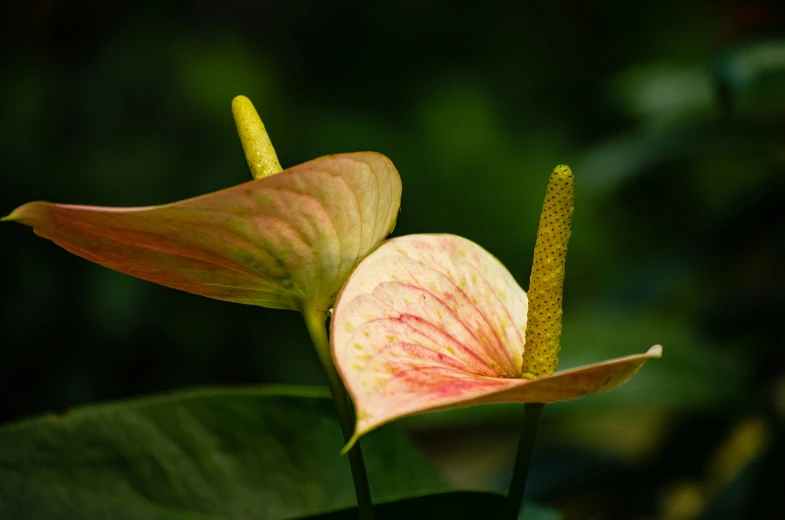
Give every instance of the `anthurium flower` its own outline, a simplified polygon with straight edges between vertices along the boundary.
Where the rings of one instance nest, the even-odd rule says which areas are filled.
[[[561,288],[572,207],[572,172],[557,169],[551,178],[539,230],[530,290],[531,301],[506,268],[493,256],[474,242],[454,235],[410,235],[389,240],[361,262],[344,287],[336,303],[332,325],[332,349],[336,365],[355,404],[357,420],[353,440],[373,429],[397,418],[427,411],[461,407],[477,404],[515,402],[549,403],[607,391],[629,380],[649,358],[661,357],[661,346],[653,346],[647,352],[555,373],[561,330]]]
[[[327,311],[352,269],[386,237],[394,226],[400,204],[401,180],[391,161],[379,153],[362,152],[325,156],[282,171],[259,117],[248,99],[240,96],[233,101],[233,112],[248,163],[256,180],[206,195],[166,205],[130,208],[101,207],[33,202],[21,206],[4,219],[32,226],[36,233],[75,254],[115,270],[173,288],[217,299],[275,308],[301,310],[305,304]]]

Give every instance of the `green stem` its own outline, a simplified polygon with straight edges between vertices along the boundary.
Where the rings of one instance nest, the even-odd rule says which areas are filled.
[[[325,325],[326,313],[312,306],[303,306],[302,312],[310,337],[328,377],[329,386],[342,428],[345,441],[351,439],[354,427],[354,420],[347,394],[333,361]],[[369,484],[359,441],[351,449],[348,454],[358,506],[360,520],[374,520]]]
[[[502,520],[516,520],[523,508],[522,502],[537,432],[544,405],[543,403],[527,403],[524,407],[523,423],[513,472],[502,518]]]

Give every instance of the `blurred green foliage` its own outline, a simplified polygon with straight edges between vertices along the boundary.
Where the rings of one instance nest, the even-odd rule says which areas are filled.
[[[777,518],[785,515],[779,495],[785,464],[785,211],[785,77],[783,7],[776,2],[622,2],[478,3],[406,0],[392,3],[196,2],[187,9],[156,1],[127,4],[34,0],[4,5],[0,73],[0,206],[7,211],[30,200],[109,205],[144,205],[178,200],[250,180],[229,108],[233,95],[249,95],[263,117],[284,167],[330,153],[375,149],[392,158],[405,185],[396,234],[448,231],[474,240],[500,258],[526,288],[542,195],[552,166],[567,162],[577,174],[577,200],[566,286],[562,368],[664,345],[664,358],[648,364],[632,382],[610,394],[547,407],[529,490],[535,498],[564,510],[567,519]],[[86,263],[17,226],[3,225],[0,355],[0,421],[96,401],[202,385],[278,382],[309,384],[324,382],[299,315],[211,301],[153,285]],[[422,451],[456,482],[505,488],[520,408],[492,406],[414,418],[406,423]],[[713,463],[724,457],[738,462],[724,478],[714,477]],[[759,437],[737,437],[750,422],[761,425]]]
[[[396,520],[402,518],[492,518],[499,516],[504,506],[504,495],[486,492],[464,491],[436,494],[406,499],[395,502],[378,504],[374,507],[375,517],[381,520]],[[560,520],[558,513],[540,507],[534,504],[528,504],[519,514],[519,520]],[[347,509],[310,517],[309,520],[355,520],[358,516],[357,509]]]
[[[353,507],[356,503],[349,466],[338,454],[345,441],[327,388],[266,386],[181,392],[163,397],[79,408],[62,415],[50,415],[16,423],[0,431],[0,518],[49,520],[54,518],[156,520],[160,518],[237,520],[298,518]],[[362,445],[376,503],[449,490],[395,427],[372,433]]]

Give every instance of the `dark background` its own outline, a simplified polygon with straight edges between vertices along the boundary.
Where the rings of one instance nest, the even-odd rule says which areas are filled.
[[[566,519],[616,519],[781,518],[785,460],[785,230],[785,16],[777,2],[461,2],[401,0],[394,2],[221,2],[181,4],[151,1],[112,3],[31,0],[3,3],[0,72],[0,213],[32,200],[123,206],[172,202],[250,180],[231,116],[230,101],[237,94],[249,95],[264,119],[284,168],[327,153],[374,150],[392,158],[405,185],[396,235],[446,231],[471,238],[500,258],[526,288],[540,206],[548,174],[555,164],[568,163],[575,169],[578,190],[565,297],[565,328],[560,368],[646,350],[652,343],[664,344],[664,358],[650,362],[630,384],[604,395],[546,407],[528,492],[563,511]],[[0,264],[0,423],[81,404],[203,385],[281,383],[322,384],[322,374],[298,314],[212,301],[131,278],[76,258],[18,225],[2,224]],[[519,406],[489,406],[402,420],[426,455],[458,486],[505,488],[520,416]]]

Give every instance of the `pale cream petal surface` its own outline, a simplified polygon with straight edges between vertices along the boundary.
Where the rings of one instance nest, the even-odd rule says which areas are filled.
[[[661,347],[654,347],[645,354],[627,357],[565,371],[534,380],[520,378],[527,308],[526,295],[502,264],[478,245],[461,237],[449,235],[411,235],[389,240],[363,261],[350,277],[336,304],[332,326],[332,345],[335,362],[354,401],[357,414],[356,437],[397,418],[427,411],[484,403],[560,401],[608,390],[628,380],[648,358],[661,356]]]
[[[507,377],[514,381],[519,377],[527,309],[526,295],[503,265],[495,258],[475,243],[454,235],[412,235],[389,240],[359,265],[345,286],[336,305],[332,326],[332,342],[335,361],[362,418],[387,417],[376,405],[409,408],[437,406],[444,400],[453,400],[465,390],[476,387],[497,389],[506,387],[509,382],[498,378]],[[443,380],[451,385],[449,392],[438,383]]]

